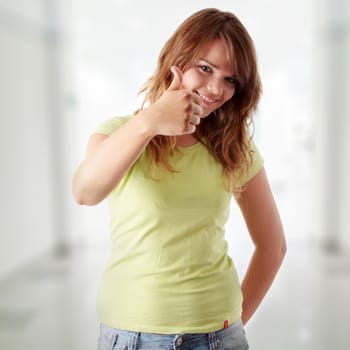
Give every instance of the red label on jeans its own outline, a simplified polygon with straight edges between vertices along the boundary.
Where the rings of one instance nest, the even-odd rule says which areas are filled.
[[[228,320],[225,320],[224,323],[224,329],[227,329],[228,327]]]

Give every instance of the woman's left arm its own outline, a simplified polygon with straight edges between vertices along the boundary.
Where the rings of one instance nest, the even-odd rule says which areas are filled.
[[[271,285],[283,260],[286,250],[286,243],[282,225],[276,204],[274,200],[264,168],[247,183],[244,190],[236,200],[242,212],[253,243],[255,247],[250,263],[241,285],[243,296],[243,309],[242,318],[243,324],[247,323],[258,307]]]

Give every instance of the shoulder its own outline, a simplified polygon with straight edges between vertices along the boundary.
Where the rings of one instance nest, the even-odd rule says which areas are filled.
[[[114,117],[110,118],[99,124],[95,130],[94,129],[93,134],[97,134],[110,135],[118,129],[129,121],[132,117],[132,115],[128,115],[126,116]]]
[[[248,168],[246,172],[241,175],[238,179],[240,186],[244,186],[262,170],[264,166],[264,160],[261,154],[256,145],[253,141],[251,141],[250,146],[250,150],[252,157],[252,161],[249,168]]]

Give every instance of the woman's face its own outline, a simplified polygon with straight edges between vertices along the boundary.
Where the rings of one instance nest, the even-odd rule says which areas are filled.
[[[211,113],[220,107],[234,95],[236,82],[235,72],[233,70],[233,64],[227,56],[227,54],[224,43],[221,39],[215,39],[209,46],[203,55],[187,70],[183,73],[182,82],[182,87],[196,93],[201,97],[202,101],[203,114],[202,117],[206,117]]]

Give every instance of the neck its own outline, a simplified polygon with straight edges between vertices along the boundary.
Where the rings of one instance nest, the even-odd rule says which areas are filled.
[[[196,139],[192,134],[188,135],[184,135],[176,136],[176,145],[182,147],[186,147],[191,146],[197,143],[198,141],[197,137]]]

